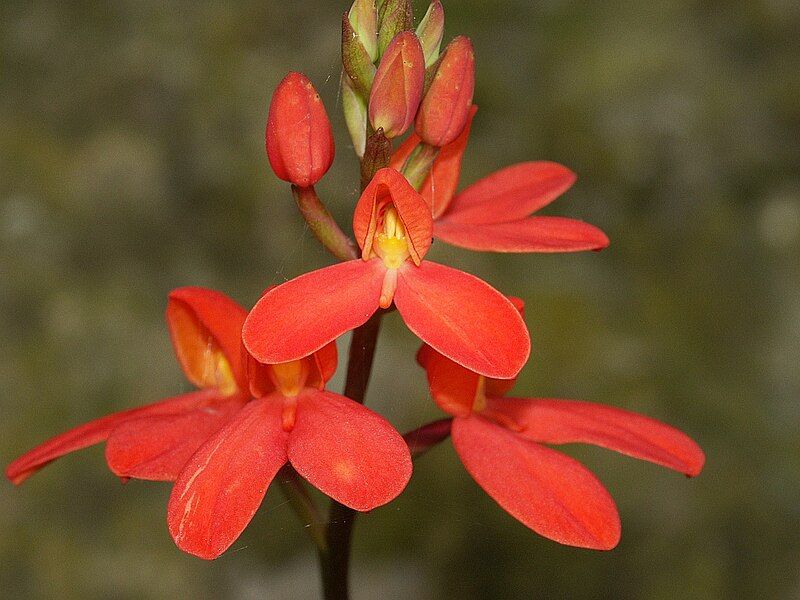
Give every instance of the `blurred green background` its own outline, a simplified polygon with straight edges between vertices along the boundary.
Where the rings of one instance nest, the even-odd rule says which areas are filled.
[[[534,353],[515,393],[592,400],[647,413],[682,428],[700,442],[709,457],[704,474],[694,480],[596,448],[566,447],[599,475],[617,500],[623,521],[623,542],[609,554],[563,547],[532,534],[497,507],[466,474],[448,442],[420,460],[405,495],[357,521],[354,568],[356,598],[800,598],[800,50],[800,5],[794,0],[459,1],[446,2],[446,39],[466,32],[476,43],[478,115],[465,163],[465,184],[513,161],[547,159],[562,162],[579,173],[577,185],[545,212],[586,219],[607,231],[613,245],[601,254],[505,256],[471,253],[437,244],[431,256],[482,276],[507,293],[525,297]],[[339,109],[339,22],[344,2],[197,2],[5,0],[0,10],[0,460],[3,465],[44,438],[98,416],[190,389],[172,356],[162,316],[168,290],[188,283],[218,288],[249,305],[263,288],[330,262],[298,218],[287,186],[271,175],[263,148],[263,126],[272,89],[288,70],[304,70],[319,88],[338,134],[335,168],[317,188],[344,224],[357,196],[356,167]],[[209,564],[176,550],[164,526],[169,485],[134,481],[122,487],[105,467],[100,447],[58,461],[18,489],[0,481],[0,595],[7,598],[315,598],[318,584],[312,546],[277,489],[270,490],[260,512],[229,553]],[[369,402],[404,431],[438,415],[413,359],[417,341],[394,315],[387,319]]]

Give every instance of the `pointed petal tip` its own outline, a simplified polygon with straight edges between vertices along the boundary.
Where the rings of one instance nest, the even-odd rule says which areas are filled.
[[[520,435],[534,442],[549,444],[587,443],[668,468],[691,477],[697,476],[703,468],[705,456],[699,445],[687,435],[674,427],[650,417],[615,407],[586,401],[543,398],[488,398],[489,409],[504,416],[521,427]]]
[[[449,244],[471,250],[505,253],[567,253],[587,251],[601,251],[609,245],[609,240],[605,233],[595,226],[579,220],[561,217],[541,216],[533,216],[503,223],[465,223],[443,219],[436,222],[434,226],[434,237]]]
[[[453,198],[443,216],[450,221],[467,224],[490,224],[505,223],[523,219],[552,202],[568,190],[576,180],[576,174],[561,164],[548,161],[529,161],[508,166],[493,173],[470,185]]]
[[[590,250],[597,252],[601,251],[607,248],[610,244],[610,240],[606,233],[598,227],[592,225],[586,224],[595,230],[595,247]]]
[[[35,473],[35,470],[27,469],[27,470],[20,466],[20,459],[17,459],[8,465],[5,471],[6,478],[15,486],[19,486],[32,475]]]
[[[697,443],[690,439],[694,447],[694,451],[691,457],[687,460],[686,467],[683,472],[688,478],[693,478],[699,475],[705,467],[706,457],[705,453]]]
[[[213,390],[201,390],[165,399],[155,403],[110,414],[80,425],[48,439],[11,462],[6,469],[5,475],[13,484],[18,485],[55,460],[65,455],[105,441],[116,427],[133,418],[145,416],[179,412],[207,404],[213,398],[219,395]]]

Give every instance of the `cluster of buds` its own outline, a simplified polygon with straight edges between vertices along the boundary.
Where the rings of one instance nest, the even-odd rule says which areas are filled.
[[[582,442],[604,447],[693,476],[703,467],[703,451],[683,433],[657,421],[618,409],[570,400],[505,397],[531,353],[522,300],[505,295],[480,278],[428,259],[433,238],[471,250],[522,253],[599,251],[610,243],[601,229],[580,220],[534,214],[568,190],[577,179],[570,169],[549,161],[524,162],[498,170],[458,192],[461,163],[476,112],[474,50],[468,37],[456,37],[441,51],[445,17],[441,1],[435,0],[414,30],[411,0],[356,0],[342,20],[342,97],[346,122],[361,165],[362,193],[353,211],[354,242],[334,221],[314,188],[332,165],[335,150],[331,125],[318,92],[303,73],[289,73],[278,86],[269,105],[265,147],[275,175],[291,184],[300,212],[318,239],[340,261],[267,289],[249,312],[219,292],[185,287],[171,294],[166,317],[178,360],[198,391],[99,419],[47,441],[9,465],[6,476],[18,484],[57,457],[105,440],[109,466],[118,477],[175,481],[168,509],[169,530],[179,547],[202,558],[216,558],[232,544],[251,519],[278,470],[289,470],[351,510],[368,511],[397,497],[412,475],[411,457],[451,435],[459,457],[472,477],[497,503],[529,528],[562,544],[610,550],[619,541],[620,525],[614,501],[596,477],[578,462],[543,445]],[[378,329],[369,324],[394,309],[423,344],[416,358],[427,374],[431,398],[449,417],[401,437],[383,417],[362,406]],[[344,397],[325,389],[337,365],[336,339],[354,331]],[[337,550],[322,540],[319,548],[333,556]],[[313,505],[305,494],[300,505]],[[393,140],[407,134],[395,149]]]
[[[342,51],[344,70],[342,81],[342,93],[344,113],[356,153],[364,156],[367,138],[380,130],[389,140],[401,136],[414,124],[417,131],[427,143],[440,147],[453,140],[464,127],[474,88],[474,54],[468,38],[456,38],[439,57],[444,29],[444,12],[440,0],[433,2],[417,28],[413,31],[413,14],[410,0],[384,0],[378,9],[373,0],[356,0],[350,11],[342,17]]]
[[[390,140],[404,135],[412,125],[423,144],[401,169],[404,173],[428,169],[436,150],[453,142],[465,128],[469,118],[475,83],[474,49],[468,37],[458,36],[441,51],[444,28],[444,10],[439,0],[433,2],[414,31],[411,0],[385,0],[377,7],[374,0],[357,0],[342,17],[342,101],[345,118],[356,154],[363,158],[367,148],[367,140],[374,135]],[[307,188],[319,181],[331,164],[334,152],[330,128],[316,90],[303,74],[291,73],[275,92],[270,110],[267,132],[267,151],[275,173],[281,178],[301,188]]]

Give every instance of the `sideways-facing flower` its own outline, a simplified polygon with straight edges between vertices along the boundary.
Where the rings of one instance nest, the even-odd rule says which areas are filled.
[[[107,440],[106,457],[110,469],[119,477],[155,480],[174,480],[186,462],[201,444],[224,425],[249,397],[246,374],[241,348],[241,329],[247,312],[224,294],[207,289],[188,287],[174,290],[169,295],[166,318],[175,353],[187,379],[201,389],[153,404],[112,414],[90,422],[54,437],[15,460],[6,468],[6,475],[14,484],[19,484],[45,465],[66,454]]]
[[[301,73],[291,72],[279,84],[272,97],[266,128],[266,149],[272,169],[279,178],[302,188],[314,185],[325,175],[333,161],[335,149],[331,126],[323,104],[315,88],[308,78]]]
[[[541,444],[589,443],[661,465],[690,476],[699,475],[704,463],[704,454],[697,444],[682,432],[653,419],[620,409],[582,401],[535,398],[504,398],[514,381],[489,379],[463,368],[424,344],[418,355],[418,361],[426,370],[432,397],[443,410],[453,416],[451,435],[455,449],[470,475],[501,507],[528,527],[543,536],[563,544],[607,551],[616,546],[620,537],[620,520],[614,501],[598,479],[579,462]]]
[[[171,535],[182,550],[206,559],[216,558],[233,543],[251,520],[278,470],[288,462],[301,475],[324,493],[354,510],[367,511],[391,501],[404,489],[410,478],[412,467],[409,449],[402,438],[384,418],[350,399],[324,390],[324,385],[335,372],[337,360],[335,343],[331,343],[309,357],[280,364],[263,365],[248,357],[249,389],[254,399],[247,403],[224,428],[211,438],[194,454],[177,479],[168,505],[168,522]]]
[[[524,162],[504,168],[478,181],[456,194],[461,171],[461,161],[468,141],[472,119],[477,109],[473,106],[467,124],[456,139],[442,148],[419,191],[431,207],[434,220],[434,237],[453,245],[479,251],[512,252],[569,252],[604,249],[609,243],[607,236],[598,228],[582,221],[563,217],[530,215],[549,204],[572,186],[576,178],[572,171],[556,163],[545,161]],[[415,132],[400,146],[392,158],[390,166],[400,169],[412,152],[422,141]]]
[[[247,312],[224,294],[201,288],[181,288],[170,293],[166,319],[178,359],[190,382],[204,389],[140,408],[113,414],[59,435],[12,462],[5,475],[16,485],[50,462],[67,453],[106,440],[106,459],[111,470],[121,478],[176,481],[168,508],[168,527],[179,548],[205,559],[215,559],[231,545],[252,518],[276,472],[287,462],[318,489],[355,510],[367,511],[393,500],[406,486],[412,471],[409,449],[401,437],[384,418],[352,400],[323,390],[338,366],[335,343],[327,345],[310,357],[278,365],[262,365],[247,355],[241,343],[241,330]]]
[[[515,376],[526,361],[530,350],[530,341],[524,321],[508,299],[483,281],[456,269],[424,260],[431,243],[432,218],[429,206],[398,171],[386,167],[378,172],[364,191],[355,209],[353,226],[363,259],[344,262],[306,274],[269,290],[255,306],[245,322],[243,340],[251,355],[263,363],[278,363],[293,360],[315,351],[344,333],[363,324],[380,308],[388,308],[393,302],[409,328],[425,342],[458,363],[490,377],[507,378]]]

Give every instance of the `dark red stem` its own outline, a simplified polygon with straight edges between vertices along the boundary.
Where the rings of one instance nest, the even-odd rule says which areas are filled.
[[[350,551],[352,535],[356,514],[354,510],[331,499],[325,536],[325,549],[319,552],[322,571],[322,581],[325,600],[349,600],[348,580]],[[354,330],[350,346],[345,392],[345,396],[363,404],[370,377],[381,319],[382,310],[374,314],[367,323]]]

